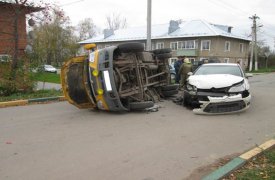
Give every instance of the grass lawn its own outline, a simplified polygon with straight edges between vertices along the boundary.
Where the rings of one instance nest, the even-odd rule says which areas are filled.
[[[0,102],[10,101],[17,100],[29,99],[36,98],[50,97],[61,96],[63,95],[62,91],[54,90],[39,90],[34,92],[28,93],[17,93],[10,96],[0,96]]]
[[[35,81],[48,82],[52,83],[56,83],[60,84],[61,83],[60,80],[60,74],[52,73],[42,72],[40,73],[36,73],[32,74],[33,77]]]
[[[247,73],[264,73],[275,72],[275,67],[270,67],[268,68],[261,68],[257,70],[259,71],[252,70],[254,71],[249,72],[251,71],[247,71]]]
[[[271,149],[264,152],[260,155],[247,162],[244,166],[237,170],[226,178],[224,179],[231,180],[256,180],[260,180],[264,179],[269,180],[274,180],[275,178],[275,147]]]

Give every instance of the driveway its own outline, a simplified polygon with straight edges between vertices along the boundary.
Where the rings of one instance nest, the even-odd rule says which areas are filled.
[[[46,180],[50,179],[57,180],[91,179],[146,180],[178,180],[188,177],[193,170],[213,162],[220,157],[236,153],[240,153],[275,136],[275,100],[275,73],[265,75],[258,75],[250,79],[253,96],[251,108],[246,112],[239,114],[212,116],[203,116],[195,115],[189,110],[172,102],[167,100],[160,103],[161,107],[158,112],[146,113],[147,112],[117,113],[109,113],[92,110],[80,110],[65,102],[5,108],[0,110],[0,179],[33,179]]]

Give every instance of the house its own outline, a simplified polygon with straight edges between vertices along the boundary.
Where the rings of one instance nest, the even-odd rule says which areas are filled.
[[[18,4],[9,3],[0,1],[0,60],[4,60],[5,59],[9,56],[13,55],[16,48],[15,38],[18,34],[18,44],[17,42],[18,47],[17,48],[19,52],[17,54],[22,55],[27,45],[26,23],[26,14],[28,14],[42,10],[43,8],[28,6],[26,6]],[[17,21],[17,28],[15,25],[15,11],[19,11],[19,15]],[[16,36],[15,34],[16,30],[18,32]]]
[[[222,25],[212,24],[202,20],[192,20],[180,23],[177,21],[172,21],[168,24],[152,25],[151,39],[152,43],[152,49],[171,48],[173,57],[170,59],[170,63],[174,62],[178,56],[186,56],[193,61],[200,61],[205,59],[212,60],[210,59],[218,60],[222,62],[238,62],[245,68],[248,64],[248,54],[250,39],[237,33],[233,33],[232,27]],[[146,39],[146,26],[142,27],[136,27],[124,29],[120,29],[115,31],[105,29],[103,34],[80,42],[80,44],[95,43],[99,49],[105,47],[131,41],[132,42],[137,42],[144,43],[145,47]]]

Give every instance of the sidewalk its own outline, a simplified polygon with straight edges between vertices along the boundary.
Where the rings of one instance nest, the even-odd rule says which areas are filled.
[[[52,83],[44,82],[39,82],[41,81],[37,82],[37,86],[36,90],[51,89],[60,90],[62,88],[61,85],[61,84]]]

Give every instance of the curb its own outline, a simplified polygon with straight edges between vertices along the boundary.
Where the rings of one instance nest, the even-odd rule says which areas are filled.
[[[270,140],[269,140],[259,146],[256,147],[244,153],[238,157],[235,158],[223,166],[214,171],[208,175],[202,178],[202,180],[218,180],[226,176],[243,165],[248,161],[254,157],[271,148],[274,146],[275,146],[275,138]]]
[[[33,103],[45,102],[54,101],[62,101],[66,100],[65,96],[59,96],[55,97],[51,97],[39,98],[24,100],[9,101],[5,102],[0,102],[0,108],[2,108],[14,106],[18,106],[27,105]]]

